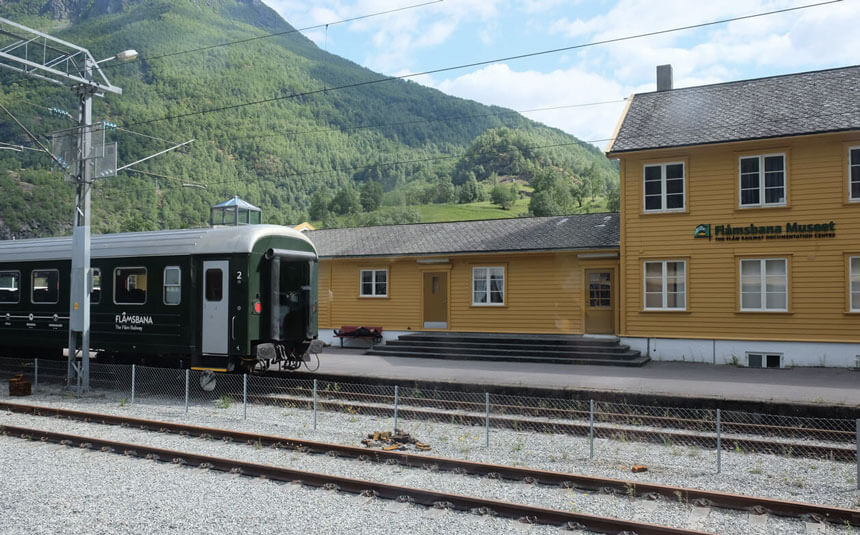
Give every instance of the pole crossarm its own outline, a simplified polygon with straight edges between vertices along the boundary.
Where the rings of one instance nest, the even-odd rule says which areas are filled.
[[[122,94],[122,88],[113,85],[99,67],[98,63],[87,49],[78,46],[0,17],[0,67],[8,69],[60,85],[83,85],[94,89],[97,94],[107,92]]]

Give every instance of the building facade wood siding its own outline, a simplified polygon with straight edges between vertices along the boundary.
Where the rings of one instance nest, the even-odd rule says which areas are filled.
[[[620,250],[622,294],[620,336],[698,339],[857,342],[860,338],[860,312],[851,312],[849,288],[849,257],[860,255],[860,202],[850,200],[848,150],[860,144],[860,135],[857,131],[657,150],[645,150],[620,154],[621,192],[621,221]],[[740,297],[740,259],[786,258],[788,271],[788,304],[785,312],[741,312]],[[739,199],[739,158],[746,155],[785,154],[785,206],[741,207]],[[680,260],[686,262],[686,308],[682,311],[644,310],[644,262],[651,260]],[[644,210],[643,171],[645,164],[683,161],[685,165],[685,210],[669,213],[651,213]],[[765,236],[743,236],[733,241],[717,241],[714,231],[717,226],[786,226],[791,223],[828,225],[833,221],[835,237],[823,232],[793,239],[769,239]],[[710,225],[711,238],[694,238],[695,228],[701,224]]]
[[[410,256],[384,258],[325,258],[320,261],[319,321],[321,329],[336,329],[343,325],[366,325],[381,326],[387,331],[428,331],[423,324],[423,272],[447,272],[448,279],[448,331],[465,332],[559,334],[582,334],[584,330],[584,302],[585,269],[602,268],[618,268],[617,249],[586,252],[611,257],[583,259],[577,256],[584,251],[471,254],[449,255],[435,259],[438,263],[425,263],[429,258]],[[472,300],[472,275],[474,267],[505,267],[505,300],[502,306],[473,305]],[[361,297],[360,292],[360,272],[367,269],[388,270],[388,291],[386,297]],[[617,291],[613,291],[614,308],[618,324]]]

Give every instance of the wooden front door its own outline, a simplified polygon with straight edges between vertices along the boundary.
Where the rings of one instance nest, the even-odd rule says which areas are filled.
[[[586,270],[585,313],[585,332],[589,334],[614,334],[614,313],[613,270],[608,269],[600,270]]]
[[[425,272],[423,275],[423,309],[424,328],[433,328],[446,329],[448,326],[448,272]]]

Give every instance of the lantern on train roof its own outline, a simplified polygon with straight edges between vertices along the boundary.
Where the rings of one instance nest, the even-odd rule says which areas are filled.
[[[210,226],[236,226],[262,223],[262,214],[261,209],[241,199],[236,194],[233,198],[220,203],[210,208]]]

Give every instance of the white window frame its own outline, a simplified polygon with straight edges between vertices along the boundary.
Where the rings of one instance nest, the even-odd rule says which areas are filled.
[[[682,311],[686,310],[687,296],[687,273],[686,260],[674,259],[668,260],[643,261],[643,310],[661,310]],[[667,267],[668,263],[680,263],[683,267],[683,306],[679,307],[668,307],[668,272]],[[648,294],[647,289],[647,264],[661,264],[661,287],[662,305],[659,307],[649,307],[647,298]]]
[[[787,312],[789,305],[789,263],[787,258],[741,258],[738,265],[739,298],[740,312]],[[767,261],[779,261],[783,262],[785,269],[784,281],[785,293],[785,308],[769,308],[767,305]],[[759,293],[761,306],[758,308],[746,308],[743,304],[743,266],[744,262],[759,262],[759,268],[760,286]]]
[[[388,297],[388,292],[390,280],[388,272],[388,269],[362,269],[360,272],[360,278],[359,282],[360,290],[359,297]],[[384,272],[385,274],[385,293],[377,293],[377,273]],[[371,280],[371,293],[368,294],[364,293],[364,274],[368,272],[372,273]]]
[[[852,196],[852,186],[854,182],[852,179],[852,168],[856,168],[860,169],[860,146],[854,146],[848,148],[848,159],[847,163],[848,167],[848,196],[850,201],[855,202],[860,202],[860,196]],[[858,163],[852,165],[852,152],[857,150],[858,154]],[[860,179],[858,179],[857,183],[860,184]]]
[[[755,368],[760,368],[764,369],[773,368],[767,366],[767,358],[770,356],[775,356],[779,358],[779,364],[778,368],[784,368],[784,359],[782,353],[769,352],[765,351],[747,351],[746,354],[747,363],[747,367],[752,367],[750,364],[750,356],[755,355],[761,357],[761,366]]]
[[[163,271],[163,304],[167,306],[177,306],[181,304],[181,266],[166,266]],[[179,299],[177,302],[173,303],[168,302],[167,295],[167,288],[177,288],[179,293]],[[178,283],[174,284],[167,284],[167,274],[168,270],[176,270],[178,273]]]
[[[505,306],[506,302],[506,270],[505,266],[498,265],[494,266],[476,266],[472,268],[471,294],[472,298],[472,306]],[[501,270],[502,276],[501,294],[502,302],[491,302],[492,292],[490,282],[490,276],[491,270]],[[484,293],[486,300],[485,302],[476,301],[475,296],[476,292],[475,287],[476,275],[483,272],[486,283]]]
[[[860,256],[850,256],[848,269],[849,279],[849,310],[852,312],[860,312]],[[855,272],[854,268],[854,262],[857,261],[857,268]],[[858,295],[856,302],[854,298],[854,294]]]
[[[788,179],[787,157],[786,153],[771,153],[767,154],[738,156],[738,204],[740,208],[782,207],[787,205]],[[782,185],[783,195],[783,200],[779,202],[766,202],[765,158],[777,156],[782,157],[783,163],[783,181]],[[754,204],[743,204],[743,194],[741,164],[742,160],[757,158],[759,163],[758,176],[758,182],[759,202]]]
[[[686,161],[675,161],[671,162],[648,164],[643,164],[642,183],[643,202],[642,203],[643,211],[647,213],[661,213],[682,212],[686,210]],[[678,208],[667,208],[667,185],[666,168],[671,165],[680,165],[682,169],[682,178],[681,176],[682,190],[681,194],[682,200],[682,206]],[[661,175],[660,179],[661,195],[661,208],[647,208],[646,177],[646,169],[650,167],[659,167]]]

